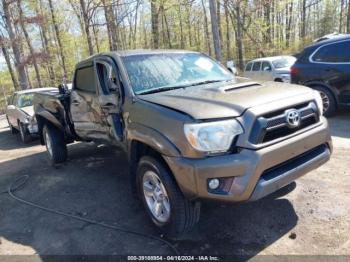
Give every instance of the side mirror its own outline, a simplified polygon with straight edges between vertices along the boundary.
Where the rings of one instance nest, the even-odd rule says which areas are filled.
[[[237,75],[238,73],[236,68],[234,67],[227,67],[227,68],[232,74]]]
[[[17,108],[13,105],[8,105],[7,108],[9,110],[13,110]]]
[[[60,84],[58,87],[60,95],[61,94],[67,94],[69,91],[68,87],[66,87],[68,86],[64,84]]]
[[[271,67],[265,67],[264,66],[263,71],[271,71]]]

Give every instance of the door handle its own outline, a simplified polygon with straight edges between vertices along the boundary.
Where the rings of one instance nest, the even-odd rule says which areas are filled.
[[[115,107],[115,105],[111,103],[108,103],[101,105],[101,108],[105,109],[109,109]]]
[[[72,103],[74,105],[79,105],[80,104],[79,101],[75,100],[73,100]]]

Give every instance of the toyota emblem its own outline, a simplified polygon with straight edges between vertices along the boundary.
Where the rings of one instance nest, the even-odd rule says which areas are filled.
[[[286,112],[286,119],[287,123],[290,128],[295,128],[299,126],[300,124],[300,120],[301,120],[299,111],[293,109]]]

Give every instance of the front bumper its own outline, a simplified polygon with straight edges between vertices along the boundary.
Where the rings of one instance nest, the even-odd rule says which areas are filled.
[[[320,125],[312,129],[283,141],[257,150],[246,149],[242,149],[239,153],[227,155],[210,157],[203,159],[187,159],[179,157],[164,157],[175,177],[179,185],[185,196],[191,199],[199,198],[223,201],[238,202],[257,200],[267,195],[292,182],[299,177],[317,168],[329,160],[332,150],[332,144],[328,124],[326,119],[322,117]],[[208,189],[208,180],[214,178],[218,178],[226,183],[224,191],[214,192]]]

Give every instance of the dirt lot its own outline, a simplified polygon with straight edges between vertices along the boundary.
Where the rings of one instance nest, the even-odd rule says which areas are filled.
[[[260,254],[273,254],[277,255],[292,254],[304,255],[309,254],[345,254],[350,255],[350,113],[343,112],[337,117],[330,120],[334,142],[334,153],[331,160],[324,166],[298,180],[294,185],[258,202],[241,205],[226,205],[211,203],[203,203],[200,223],[186,241],[173,242],[178,250],[183,254],[227,255],[231,254],[253,256]],[[142,207],[132,196],[129,189],[126,160],[123,154],[109,147],[78,143],[69,146],[69,162],[58,168],[51,167],[46,160],[45,148],[36,141],[26,146],[21,144],[18,137],[10,134],[5,121],[0,119],[0,191],[6,190],[11,181],[22,175],[29,175],[28,183],[15,194],[26,199],[73,214],[115,225],[155,235],[157,234],[144,212]],[[109,254],[172,254],[169,248],[155,241],[81,222],[32,208],[15,201],[6,194],[0,194],[0,254],[37,254],[41,255],[54,254]],[[286,196],[282,194],[290,191]]]

